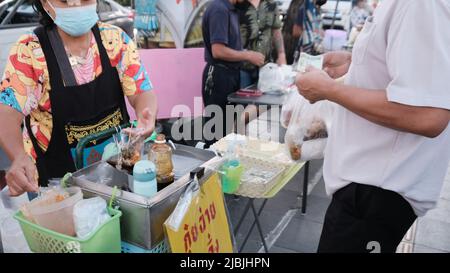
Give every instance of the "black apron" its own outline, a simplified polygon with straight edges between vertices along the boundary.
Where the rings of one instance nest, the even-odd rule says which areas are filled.
[[[99,28],[96,24],[92,29],[96,40],[101,58],[102,74],[93,81],[82,85],[76,85],[75,76],[64,48],[62,41],[55,28],[49,28],[39,27],[34,31],[40,42],[48,67],[51,89],[50,96],[53,126],[50,143],[46,152],[41,149],[31,129],[30,122],[31,117],[27,116],[25,121],[27,129],[37,156],[36,164],[39,174],[39,186],[47,186],[49,179],[62,177],[68,172],[74,172],[76,168],[74,163],[75,149],[79,141],[88,135],[104,131],[110,128],[117,127],[129,121],[122,87],[117,69],[112,67],[105,48],[101,39]],[[86,149],[84,161],[90,164],[100,160],[103,148],[111,139],[100,142],[90,143]]]

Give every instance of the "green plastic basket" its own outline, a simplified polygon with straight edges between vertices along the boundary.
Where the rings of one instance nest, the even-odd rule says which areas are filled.
[[[120,211],[108,208],[109,213],[112,217],[105,223],[93,234],[89,237],[83,240],[52,231],[32,223],[24,218],[23,214],[19,212],[13,217],[20,222],[23,233],[32,252],[39,253],[121,253],[120,218],[122,214]]]

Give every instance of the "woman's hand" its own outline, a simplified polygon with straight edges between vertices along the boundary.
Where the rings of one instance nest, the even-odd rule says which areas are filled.
[[[6,182],[9,188],[10,194],[12,197],[19,196],[26,192],[38,192],[39,189],[37,180],[38,174],[36,167],[29,156],[25,153],[19,156],[13,161],[10,169],[6,175]]]
[[[148,108],[144,108],[142,112],[138,115],[138,123],[137,128],[139,128],[143,130],[139,133],[142,135],[146,138],[151,136],[155,128],[155,118],[152,114],[151,110]]]
[[[352,56],[350,52],[342,51],[337,51],[335,52],[331,52],[324,54],[324,59],[323,70],[328,73],[328,74],[331,78],[336,79],[341,77],[345,75],[348,71],[351,64],[352,58]]]
[[[142,130],[136,130],[124,129],[124,131],[133,134],[138,134],[143,136],[147,138],[152,134],[155,128],[156,119],[157,113],[157,100],[155,94],[152,92],[145,92],[137,95],[129,96],[128,99],[130,103],[134,109],[136,113],[138,125],[136,126]]]

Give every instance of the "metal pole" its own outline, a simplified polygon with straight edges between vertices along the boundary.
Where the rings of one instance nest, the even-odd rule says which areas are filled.
[[[262,229],[259,219],[258,215],[254,206],[254,203],[252,199],[251,204],[251,206],[253,213],[255,217],[255,221],[261,238],[265,252],[268,253],[269,253],[269,250],[266,243]]]
[[[336,17],[340,0],[337,0],[336,3],[336,4],[335,8],[332,22],[331,29],[334,29]]]
[[[310,162],[309,161],[305,163],[304,174],[303,188],[302,201],[302,214],[306,214],[307,203],[308,191],[309,173]]]
[[[251,207],[251,200],[249,197],[249,199],[244,210],[244,212],[240,219],[235,227],[234,231],[234,235],[237,236],[237,234],[245,218]]]
[[[265,199],[257,214],[258,215],[254,215],[255,219],[243,242],[239,250],[239,252],[240,254],[243,250],[253,230],[256,225],[256,217],[259,217],[261,214],[268,200],[269,199]],[[263,242],[264,244],[264,240],[263,238]]]

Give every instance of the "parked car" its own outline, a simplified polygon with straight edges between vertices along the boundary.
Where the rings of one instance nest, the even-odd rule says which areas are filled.
[[[290,3],[293,1],[291,0],[277,0],[278,8],[280,12],[281,15],[284,16],[287,14],[287,10],[289,9]]]
[[[5,64],[10,48],[17,39],[23,34],[33,29],[38,25],[39,17],[28,0],[7,0],[0,3],[0,37],[2,37],[0,40],[0,74],[2,74],[4,69]],[[134,12],[130,9],[122,6],[112,0],[98,0],[98,12],[101,21],[121,27],[130,37],[133,37],[134,23]]]
[[[321,10],[322,18],[323,25],[324,29],[328,29],[332,27],[333,21],[333,17],[335,17],[334,25],[334,29],[339,29],[349,31],[350,25],[350,13],[352,9],[352,0],[328,0],[326,4],[322,6]],[[337,11],[336,9],[336,5],[338,1],[339,2],[337,7]]]

